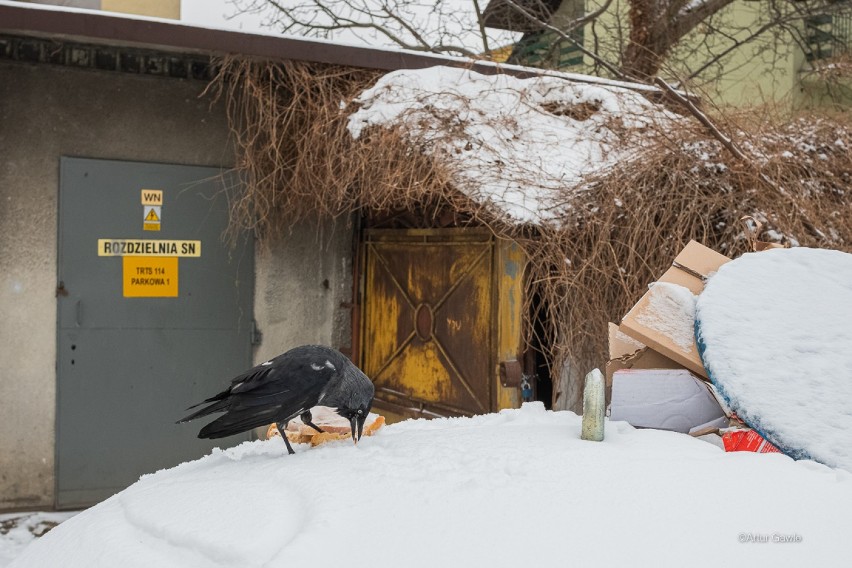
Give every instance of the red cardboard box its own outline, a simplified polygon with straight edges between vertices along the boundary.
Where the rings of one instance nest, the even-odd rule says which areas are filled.
[[[765,439],[755,431],[750,429],[739,429],[726,432],[722,435],[722,439],[726,453],[727,452],[745,451],[759,453],[781,453],[779,449]]]

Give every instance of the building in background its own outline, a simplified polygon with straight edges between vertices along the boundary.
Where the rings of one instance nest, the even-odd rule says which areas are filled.
[[[58,6],[114,12],[179,20],[181,16],[181,0],[22,0],[26,2]]]
[[[378,377],[383,409],[406,417],[484,413],[520,404],[519,382],[520,364],[500,373],[499,362],[520,358],[523,262],[516,247],[485,232],[431,225],[417,230],[349,218],[308,220],[257,247],[249,233],[232,242],[223,237],[229,226],[228,194],[243,182],[233,171],[237,158],[224,102],[205,92],[223,55],[265,61],[344,66],[377,72],[463,63],[451,58],[205,28],[169,21],[127,17],[95,11],[0,2],[0,223],[5,228],[0,241],[0,383],[0,510],[85,507],[119,491],[143,475],[245,440],[247,435],[219,441],[198,440],[196,425],[175,425],[187,406],[217,391],[235,374],[300,344],[315,343],[336,347]],[[397,340],[389,325],[408,331],[425,347],[412,356],[382,342],[355,342],[359,333]],[[394,287],[407,272],[415,274],[406,296],[414,308],[394,317],[382,307],[400,299]],[[428,359],[439,347],[464,358],[457,373],[451,361]],[[442,371],[448,380],[436,389],[434,371]],[[478,71],[496,73],[494,66],[479,65]],[[356,315],[363,305],[364,325]]]
[[[744,105],[766,102],[784,102],[794,107],[828,104],[848,104],[852,99],[852,82],[839,76],[831,60],[849,55],[852,45],[852,2],[838,0],[830,13],[812,14],[786,22],[786,27],[796,30],[799,41],[791,41],[789,32],[779,35],[772,31],[761,31],[762,27],[776,15],[768,2],[736,0],[684,38],[670,54],[660,75],[673,82],[688,81],[717,104]],[[568,33],[569,40],[531,20],[503,0],[491,0],[483,13],[487,27],[523,32],[522,40],[503,52],[506,62],[585,73],[608,74],[590,58],[581,53],[578,44],[618,67],[629,33],[627,26],[628,3],[623,0],[613,0],[602,14]],[[606,0],[519,0],[517,4],[535,18],[563,30],[567,23],[596,12],[606,4]],[[744,42],[741,47],[728,50],[735,42]],[[715,55],[720,55],[718,61],[707,64]]]

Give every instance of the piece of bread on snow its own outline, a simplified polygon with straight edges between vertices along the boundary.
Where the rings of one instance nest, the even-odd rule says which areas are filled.
[[[329,441],[351,439],[351,432],[348,426],[345,432],[337,432],[327,431],[323,433],[314,433],[309,440],[312,446],[316,446]],[[384,416],[370,414],[363,430],[362,436],[371,436],[386,423]],[[316,424],[325,430],[325,425]],[[288,432],[288,439],[293,441]],[[371,421],[372,416],[375,416],[375,419]]]
[[[326,407],[316,407],[311,410],[312,414],[312,422],[321,428],[324,432],[320,433],[304,423],[297,417],[289,422],[285,433],[290,443],[311,443],[313,447],[332,440],[351,439],[351,431],[349,422],[331,409]],[[372,435],[385,424],[385,417],[371,413],[367,417],[362,435],[367,436]],[[266,440],[279,435],[276,424],[272,424],[267,428]]]

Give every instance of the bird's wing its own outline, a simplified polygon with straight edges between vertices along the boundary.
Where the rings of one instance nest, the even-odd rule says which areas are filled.
[[[232,402],[230,398],[235,387],[245,385],[241,388],[246,391],[251,390],[252,386],[256,386],[262,384],[264,378],[271,368],[267,367],[256,366],[233,379],[231,387],[213,396],[187,408],[189,410],[204,405],[208,405],[180,419],[177,423],[184,423],[213,413],[226,411]]]
[[[281,356],[268,365],[260,365],[235,378],[226,401],[215,402],[211,407],[216,407],[220,410],[228,410],[225,414],[203,428],[198,436],[204,437],[217,438],[242,432],[253,428],[267,425],[272,422],[287,421],[316,405],[328,383],[327,375],[320,375],[310,364],[310,359]]]

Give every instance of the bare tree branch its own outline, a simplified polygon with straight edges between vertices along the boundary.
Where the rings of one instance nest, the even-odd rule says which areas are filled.
[[[492,53],[489,47],[488,36],[486,31],[485,24],[479,0],[473,0],[473,3],[476,14],[477,21],[482,39],[483,45],[483,49],[486,54]]]
[[[685,5],[675,13],[672,22],[673,24],[669,30],[671,35],[672,43],[676,43],[703,21],[712,15],[731,4],[735,0],[706,0],[697,4],[693,2],[687,3],[687,0],[682,0],[679,2],[671,2],[673,6],[679,4]]]
[[[769,177],[756,166],[754,159],[749,156],[734,142],[732,138],[724,134],[720,130],[708,116],[695,106],[693,102],[678,92],[665,81],[657,77],[654,82],[691,113],[736,159],[756,172],[759,179],[774,191],[801,215],[801,221],[812,236],[820,241],[825,240],[826,236],[819,230],[799,204],[791,196],[784,188]]]

